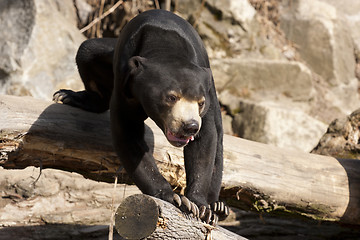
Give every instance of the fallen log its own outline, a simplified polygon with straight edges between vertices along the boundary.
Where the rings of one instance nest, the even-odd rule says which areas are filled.
[[[223,188],[221,195],[230,205],[245,208],[251,208],[263,212],[274,212],[278,211],[303,215],[322,220],[340,221],[353,224],[360,224],[360,161],[356,160],[337,159],[330,157],[283,149],[230,136],[224,136],[224,165]],[[113,181],[113,177],[121,165],[111,146],[111,135],[109,129],[109,113],[97,114],[91,113],[67,106],[26,97],[0,96],[0,165],[6,168],[24,168],[28,166],[38,166],[56,168],[79,172],[86,176],[96,180],[102,180]],[[152,121],[147,120],[146,134],[145,138],[149,146],[153,148],[158,167],[167,180],[176,188],[185,188],[185,178],[182,149],[171,146],[161,132]]]
[[[125,239],[161,239],[165,240],[178,239],[201,239],[224,240],[244,240],[246,239],[219,226],[211,226],[183,213],[173,205],[157,198],[142,194],[137,194],[128,197],[121,203],[116,212],[115,217],[115,228],[119,234],[121,236]]]

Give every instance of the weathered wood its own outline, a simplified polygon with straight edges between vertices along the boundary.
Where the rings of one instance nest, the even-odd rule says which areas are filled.
[[[199,220],[182,213],[178,208],[169,203],[153,197],[142,194],[137,194],[129,197],[124,200],[117,209],[115,217],[115,228],[122,237],[126,239],[161,239],[165,240],[176,239],[202,239],[225,240],[244,240],[246,239],[227,230],[218,226],[215,227],[204,223]]]
[[[224,166],[223,189],[221,196],[227,200],[230,205],[256,209],[264,212],[280,211],[308,216],[318,219],[340,221],[355,224],[360,224],[360,160],[340,160],[330,157],[283,149],[230,136],[224,136]],[[75,108],[25,97],[0,96],[0,165],[6,168],[21,168],[31,165],[58,168],[76,171],[94,179],[113,180],[113,176],[119,167],[120,162],[112,150],[109,123],[108,113],[100,114],[89,113]],[[185,187],[185,178],[182,149],[171,146],[161,132],[152,121],[146,121],[146,140],[150,147],[154,146],[154,156],[161,172],[172,185],[181,188]]]
[[[40,168],[30,167],[21,170],[17,169],[5,170],[0,167],[0,239],[20,239],[23,237],[10,237],[6,238],[1,235],[2,227],[27,226],[31,226],[48,224],[79,225],[87,226],[96,225],[109,225],[112,211],[112,205],[117,206],[127,197],[141,192],[135,185],[131,186],[118,183],[114,191],[114,183],[109,183],[99,182],[84,178],[80,174],[53,169],[43,169],[40,175]],[[62,238],[55,239],[88,239],[86,238],[66,237]],[[33,239],[45,239],[39,237]]]

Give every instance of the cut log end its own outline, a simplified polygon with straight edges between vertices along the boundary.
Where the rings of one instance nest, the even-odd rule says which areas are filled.
[[[158,207],[156,203],[151,197],[144,195],[140,194],[136,194],[129,197],[124,200],[118,208],[115,215],[115,227],[117,231],[123,238],[128,239],[141,239],[147,237],[155,231],[158,222],[159,216],[159,211]]]
[[[125,199],[118,208],[115,215],[115,228],[121,237],[125,239],[162,239],[166,240],[175,239],[199,239],[228,240],[237,239],[242,240],[246,239],[218,226],[214,227],[204,223],[197,219],[186,215],[173,205],[157,198],[142,194],[136,194]]]

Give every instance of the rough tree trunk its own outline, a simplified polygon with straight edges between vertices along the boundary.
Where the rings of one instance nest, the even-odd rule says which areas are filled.
[[[226,199],[230,205],[256,209],[264,212],[279,211],[304,215],[319,219],[339,221],[355,224],[360,224],[360,160],[346,160],[278,148],[229,136],[224,136],[224,169],[222,197]],[[112,181],[113,176],[121,165],[112,148],[108,113],[96,114],[85,112],[79,109],[25,97],[0,96],[0,165],[6,168],[23,168],[31,165],[64,169],[80,172],[90,178]],[[145,138],[149,146],[154,148],[154,156],[161,172],[172,185],[181,188],[185,187],[185,178],[182,149],[173,147],[168,143],[162,133],[152,121],[146,121],[147,126]]]
[[[165,240],[176,239],[202,239],[225,240],[244,240],[246,239],[227,230],[218,226],[215,227],[204,223],[194,218],[185,215],[177,208],[171,204],[162,200],[142,194],[137,194],[126,198],[117,209],[115,217],[115,227],[119,234],[126,239],[161,239]]]

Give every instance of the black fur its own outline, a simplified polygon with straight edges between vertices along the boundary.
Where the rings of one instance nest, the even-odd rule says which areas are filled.
[[[150,116],[166,135],[166,124],[163,116],[170,111],[172,105],[166,94],[170,91],[180,92],[182,97],[191,100],[205,99],[205,104],[201,112],[202,125],[194,141],[190,141],[184,148],[184,152],[187,184],[185,196],[203,211],[202,219],[211,218],[211,206],[217,206],[221,184],[223,165],[223,148],[222,143],[223,137],[220,108],[217,98],[208,58],[206,51],[200,38],[191,25],[181,18],[169,12],[161,10],[152,10],[140,14],[127,24],[122,31],[118,40],[112,39],[91,39],[86,41],[80,46],[76,59],[81,77],[87,90],[80,92],[73,92],[69,90],[61,90],[54,94],[55,100],[93,112],[102,112],[108,109],[110,102],[111,124],[114,147],[128,173],[142,192],[162,199],[179,206],[179,198],[175,198],[171,187],[159,172],[152,155],[151,151],[144,140],[144,120]],[[225,207],[220,211],[213,208],[217,214],[226,216],[229,208]]]

